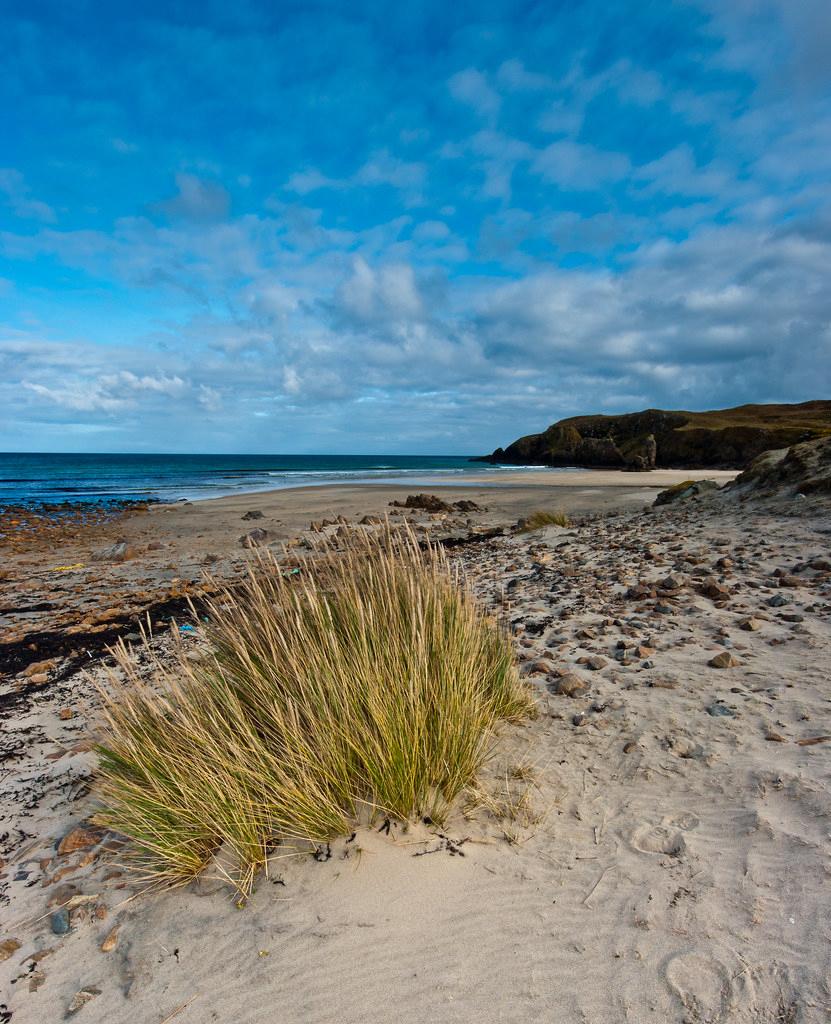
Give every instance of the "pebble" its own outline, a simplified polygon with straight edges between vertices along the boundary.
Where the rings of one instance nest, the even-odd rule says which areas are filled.
[[[64,907],[53,912],[50,916],[50,926],[53,933],[57,935],[67,934],[70,930],[70,915],[68,909]]]
[[[569,697],[575,697],[584,691],[588,689],[588,683],[575,673],[566,673],[553,683],[550,688],[555,692],[561,695]]]
[[[749,617],[742,620],[739,624],[739,628],[745,631],[749,631],[753,632],[758,631],[762,625],[762,621],[752,617]]]
[[[106,953],[110,952],[116,948],[118,941],[119,926],[115,926],[109,932],[102,942],[100,948],[102,952]]]
[[[76,993],[66,1011],[68,1016],[73,1015],[94,998],[101,994],[101,990],[94,986],[86,986]]]
[[[716,703],[714,703],[706,708],[706,712],[713,717],[735,717],[735,712],[725,705]]]
[[[100,831],[77,826],[62,838],[57,847],[57,853],[62,856],[95,846],[100,842],[102,835]]]

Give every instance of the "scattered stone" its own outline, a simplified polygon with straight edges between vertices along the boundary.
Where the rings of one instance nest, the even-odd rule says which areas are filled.
[[[578,659],[577,663],[586,667],[593,671],[598,671],[606,667],[610,663],[607,659],[598,655],[593,655],[591,656],[584,656]]]
[[[262,512],[258,510],[250,510],[245,513],[241,518],[245,521],[258,520],[264,517]]]
[[[16,939],[8,939],[0,942],[0,963],[8,959],[21,947],[21,943]]]
[[[731,594],[730,588],[720,582],[714,577],[710,577],[704,580],[700,588],[700,593],[714,601],[726,600]]]
[[[762,625],[762,621],[752,617],[748,617],[740,621],[739,628],[745,631],[749,631],[754,632],[759,630]]]
[[[768,606],[773,607],[782,607],[792,603],[792,598],[789,597],[782,594],[774,594],[767,602]]]
[[[74,853],[80,850],[87,849],[98,844],[102,837],[102,833],[98,830],[81,827],[76,827],[62,838],[57,847],[58,854],[62,856]]]
[[[714,703],[706,708],[706,713],[713,717],[735,717],[735,712],[725,705],[717,703]]]
[[[699,745],[695,744],[689,739],[685,737],[673,737],[670,741],[670,746],[672,750],[679,758],[686,759],[694,759],[699,757],[703,754],[703,750]]]
[[[566,673],[553,683],[551,685],[550,689],[554,692],[567,697],[576,697],[588,689],[588,683],[575,673]]]
[[[780,734],[776,732],[771,730],[767,730],[764,735],[766,741],[782,743],[787,742],[785,737]]]
[[[555,667],[554,662],[546,658],[541,658],[530,662],[523,666],[522,673],[525,675],[549,674],[555,671]]]
[[[102,942],[100,948],[103,953],[108,953],[114,950],[118,943],[118,938],[119,926],[116,926],[111,929]]]
[[[634,751],[639,747],[636,741],[629,741],[623,745],[623,753],[628,754]]]
[[[708,665],[715,668],[722,669],[736,667],[742,663],[727,650],[718,654],[709,660]]]
[[[779,586],[787,588],[795,588],[803,586],[804,582],[799,577],[791,575],[786,575],[779,578]]]
[[[48,659],[31,663],[23,672],[23,676],[30,678],[41,675],[46,673],[55,667],[55,659]]]
[[[86,986],[76,993],[67,1009],[67,1015],[73,1015],[89,1002],[97,996],[101,994],[101,990],[93,986]]]
[[[53,934],[60,935],[69,933],[71,927],[69,911],[65,906],[53,912],[50,916],[50,926]]]
[[[136,549],[125,539],[120,539],[116,543],[109,547],[99,551],[93,556],[95,561],[101,561],[121,563],[135,558],[137,554]]]

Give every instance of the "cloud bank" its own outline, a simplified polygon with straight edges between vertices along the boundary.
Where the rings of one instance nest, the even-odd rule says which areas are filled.
[[[6,168],[0,176],[0,448],[18,450],[483,452],[567,414],[655,406],[705,408],[748,401],[796,401],[831,394],[831,75],[821,40],[831,40],[825,4],[765,2],[725,5],[689,0],[664,7],[587,1],[544,16],[497,3],[473,22],[436,4],[412,16],[370,6],[274,16],[266,4],[200,8],[175,21],[164,7],[104,18],[95,34],[63,17],[3,15],[1,27],[14,55],[0,89],[15,124]]]

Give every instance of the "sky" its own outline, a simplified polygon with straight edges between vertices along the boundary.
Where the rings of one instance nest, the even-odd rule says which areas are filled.
[[[831,5],[827,0],[614,0],[300,3],[210,0],[128,4],[3,0],[0,11],[0,451],[434,453],[483,453],[568,415],[656,408],[707,409],[743,403],[831,398]]]

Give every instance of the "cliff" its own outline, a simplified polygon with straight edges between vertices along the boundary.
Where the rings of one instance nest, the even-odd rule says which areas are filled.
[[[655,468],[743,468],[764,452],[831,435],[831,401],[817,400],[793,405],[746,405],[729,409],[704,412],[672,411],[652,409],[621,415],[586,415],[560,420],[541,433],[521,437],[504,449],[499,448],[481,460],[496,463],[641,469]]]

